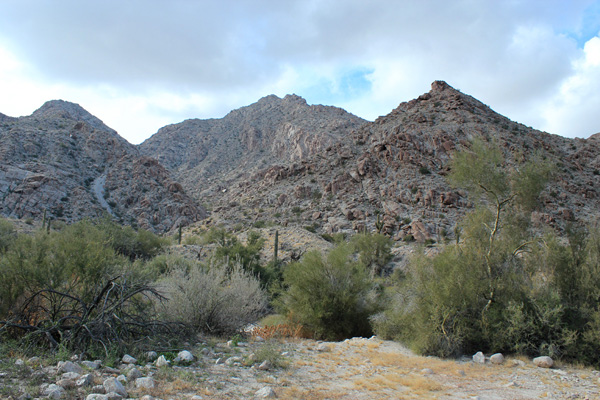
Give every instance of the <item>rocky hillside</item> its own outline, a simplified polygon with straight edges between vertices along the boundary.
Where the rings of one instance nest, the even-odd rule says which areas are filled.
[[[454,89],[443,81],[436,81],[429,92],[399,106],[389,114],[369,123],[332,107],[310,106],[296,96],[287,96],[283,99],[269,96],[252,105],[233,112],[221,120],[193,120],[165,128],[141,145],[141,151],[160,160],[180,178],[185,189],[210,201],[213,207],[213,218],[226,222],[262,225],[264,221],[305,226],[320,232],[356,231],[362,229],[373,230],[378,220],[383,224],[383,231],[399,240],[410,235],[420,241],[450,236],[456,222],[472,205],[465,192],[449,187],[445,179],[452,153],[476,137],[501,143],[510,164],[539,153],[555,163],[556,179],[542,194],[543,210],[534,214],[536,224],[561,228],[566,222],[576,219],[587,221],[597,216],[599,201],[600,140],[595,137],[586,140],[565,138],[539,131],[509,120],[477,100]]]
[[[145,227],[158,232],[165,232],[179,223],[189,223],[204,217],[204,211],[180,190],[173,191],[174,183],[164,169],[139,156],[138,150],[101,121],[76,104],[58,100],[47,102],[30,116],[15,118],[0,115],[0,215],[13,218],[41,220],[45,211],[48,218],[69,222],[87,217],[95,217],[109,212],[123,222]],[[140,165],[150,164],[154,173],[139,172]],[[113,196],[107,195],[103,184],[107,176]],[[115,197],[128,191],[131,196]],[[138,192],[131,192],[132,187],[139,188]],[[133,178],[135,185],[130,184]]]
[[[353,130],[367,122],[337,107],[309,106],[305,100],[295,95],[288,95],[281,99],[272,94],[251,105],[231,112],[223,118],[206,120],[192,119],[178,124],[166,126],[140,145],[140,153],[156,159],[172,171],[185,188],[197,198],[213,202],[213,197],[242,182],[250,184],[253,176],[261,169],[274,164],[288,165],[306,160],[312,157],[323,155],[326,148],[340,141]]]

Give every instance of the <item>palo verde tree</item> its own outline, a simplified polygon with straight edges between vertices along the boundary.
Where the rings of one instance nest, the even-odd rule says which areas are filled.
[[[485,322],[485,314],[495,300],[499,282],[509,263],[532,243],[527,232],[527,224],[530,218],[530,213],[536,206],[539,195],[546,185],[551,173],[550,164],[537,157],[521,165],[517,165],[511,168],[506,165],[504,155],[500,147],[496,144],[491,145],[481,140],[474,140],[470,149],[457,152],[452,159],[450,181],[453,185],[466,189],[477,201],[477,210],[466,219],[466,239],[471,247],[475,245],[482,255],[488,289],[485,306],[482,310],[482,318]]]
[[[468,214],[461,223],[461,241],[447,247],[435,257],[418,256],[413,259],[408,272],[408,280],[398,292],[390,310],[374,319],[377,333],[385,336],[398,338],[412,345],[418,352],[447,356],[477,349],[486,350],[496,347],[507,321],[506,311],[512,303],[523,304],[525,300],[527,277],[524,268],[522,255],[535,241],[529,229],[530,214],[549,178],[551,169],[542,159],[535,157],[528,162],[508,164],[502,150],[498,145],[475,140],[468,149],[457,152],[453,158],[449,180],[454,186],[466,189],[476,204],[474,211]]]

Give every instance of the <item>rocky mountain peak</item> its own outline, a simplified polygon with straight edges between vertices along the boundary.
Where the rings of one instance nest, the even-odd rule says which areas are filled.
[[[78,104],[62,100],[52,100],[46,102],[30,116],[33,117],[48,119],[56,118],[69,119],[75,121],[82,121],[87,123],[95,129],[108,130],[112,131],[112,129],[108,128],[101,120],[94,116]]]

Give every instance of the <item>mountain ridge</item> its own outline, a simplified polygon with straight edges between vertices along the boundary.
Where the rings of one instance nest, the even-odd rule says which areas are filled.
[[[132,145],[77,104],[55,100],[46,103],[30,116],[15,118],[0,115],[0,172],[1,214],[14,216],[26,209],[20,216],[40,216],[31,210],[38,204],[53,202],[71,209],[71,192],[87,197],[85,182],[106,174],[107,200],[116,205],[122,222],[160,231],[201,220],[207,216],[200,203],[212,209],[209,219],[210,223],[259,225],[267,221],[281,225],[304,226],[317,233],[350,232],[380,230],[396,239],[437,240],[450,236],[456,223],[473,206],[467,194],[449,186],[445,179],[453,152],[477,138],[501,144],[509,167],[538,152],[556,164],[556,178],[542,194],[542,208],[534,214],[536,224],[560,230],[570,221],[597,219],[600,194],[596,184],[600,166],[600,144],[597,133],[588,139],[569,139],[536,130],[502,116],[480,101],[455,89],[443,81],[434,81],[429,92],[400,104],[389,113],[370,122],[334,106],[310,105],[300,95],[266,96],[252,104],[232,111],[220,119],[190,119],[166,126],[138,146]],[[40,200],[32,187],[45,180],[49,180],[55,193]],[[84,201],[76,197],[78,204],[91,204],[90,209],[103,211],[91,198]],[[18,208],[14,199],[16,191],[29,206]],[[75,220],[86,213],[70,210],[67,220]],[[60,189],[59,182],[73,180],[67,191]],[[48,147],[38,144],[45,139],[51,138]]]

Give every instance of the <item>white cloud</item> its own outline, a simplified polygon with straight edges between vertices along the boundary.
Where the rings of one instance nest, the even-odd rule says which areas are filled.
[[[584,49],[577,48],[578,39],[590,26],[585,11],[598,0],[543,0],[500,2],[493,0],[422,1],[304,0],[211,1],[105,0],[101,2],[24,0],[0,2],[0,112],[12,115],[29,114],[46,100],[60,98],[79,103],[132,142],[138,142],[166,124],[189,118],[221,117],[228,111],[251,103],[266,95],[294,93],[306,96],[308,102],[337,105],[371,120],[428,90],[431,82],[440,79],[483,101],[514,120],[562,134],[586,136],[600,130],[588,103],[597,105],[591,85],[597,85],[597,42],[588,41]]]
[[[572,137],[587,137],[592,134],[600,132],[600,126],[597,114],[600,107],[600,68],[600,36],[596,36],[587,41],[579,57],[573,63],[573,73],[561,86],[557,94],[546,103],[542,112],[546,120],[543,128],[551,132]]]

